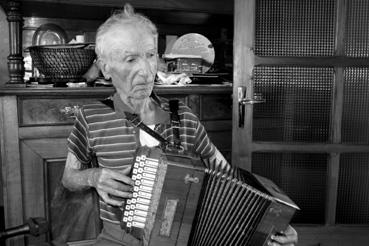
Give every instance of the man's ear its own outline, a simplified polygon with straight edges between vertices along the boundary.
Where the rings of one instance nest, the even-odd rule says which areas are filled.
[[[108,64],[106,64],[103,60],[99,59],[98,58],[97,62],[96,62],[105,79],[108,80],[111,78],[110,72],[110,68]]]

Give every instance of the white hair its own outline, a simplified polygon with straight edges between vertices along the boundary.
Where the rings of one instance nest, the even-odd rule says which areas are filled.
[[[125,4],[123,10],[116,11],[98,28],[96,36],[95,49],[98,59],[110,54],[107,51],[108,48],[105,43],[105,39],[108,33],[117,26],[123,27],[125,26],[129,26],[137,28],[155,36],[157,35],[157,29],[153,22],[143,15],[135,12],[133,7],[129,4]]]

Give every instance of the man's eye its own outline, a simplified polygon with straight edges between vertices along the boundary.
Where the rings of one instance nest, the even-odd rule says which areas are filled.
[[[133,56],[129,56],[125,58],[125,62],[129,63],[133,63],[136,62],[137,58],[138,57]]]
[[[129,63],[134,63],[136,60],[136,58],[128,58],[126,61]]]
[[[152,58],[156,56],[156,54],[154,53],[149,53],[145,56],[147,56],[147,58]]]

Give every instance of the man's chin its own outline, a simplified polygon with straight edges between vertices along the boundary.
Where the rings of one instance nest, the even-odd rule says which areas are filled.
[[[147,91],[139,91],[135,93],[134,92],[134,96],[133,98],[137,100],[142,100],[148,98],[150,96],[151,92]]]

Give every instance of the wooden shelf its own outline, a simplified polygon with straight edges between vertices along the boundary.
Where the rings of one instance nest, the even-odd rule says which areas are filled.
[[[2,87],[0,90],[0,96],[10,95],[25,96],[88,96],[99,96],[110,95],[114,93],[114,88],[110,87],[98,87],[76,88],[35,88]],[[197,85],[193,84],[188,86],[164,86],[154,87],[154,91],[160,94],[184,94],[188,95],[201,94],[232,94],[232,85],[213,84],[215,85]]]
[[[173,10],[179,10],[201,12],[212,13],[233,14],[233,1],[215,0],[188,0],[184,1],[180,0],[174,0],[170,1],[166,0],[157,0],[153,1],[149,0],[128,0],[123,2],[119,0],[103,0],[105,1],[97,0],[22,0],[23,4],[31,5],[32,4],[43,3],[41,4],[52,3],[50,4],[58,3],[66,5],[76,5],[105,7],[118,8],[123,6],[124,2],[132,4],[135,8],[150,9]]]

